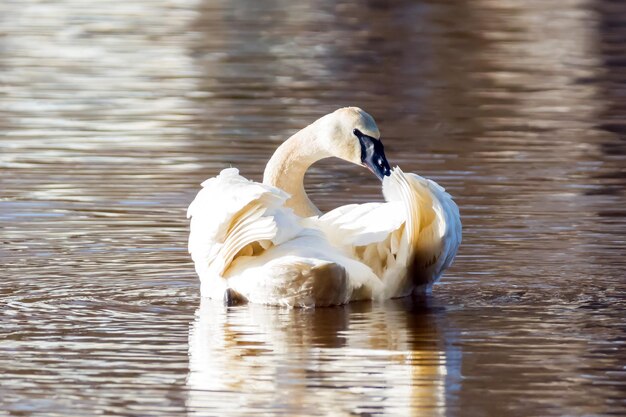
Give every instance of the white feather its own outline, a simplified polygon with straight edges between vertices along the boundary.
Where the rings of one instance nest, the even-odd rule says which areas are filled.
[[[432,181],[413,174],[404,174],[398,167],[383,181],[383,192],[387,202],[342,206],[318,218],[307,219],[310,225],[317,223],[317,227],[325,233],[331,243],[348,256],[352,257],[369,266],[383,282],[384,290],[379,298],[392,298],[404,296],[431,286],[451,264],[461,242],[461,226],[458,208],[444,189]]]

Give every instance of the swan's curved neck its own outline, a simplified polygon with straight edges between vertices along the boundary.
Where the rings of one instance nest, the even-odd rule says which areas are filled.
[[[263,183],[277,187],[289,193],[291,197],[287,202],[287,206],[293,209],[296,214],[305,217],[322,214],[309,199],[304,188],[304,176],[308,168],[317,161],[332,156],[320,144],[316,132],[315,123],[299,131],[279,146],[267,164],[264,173]]]

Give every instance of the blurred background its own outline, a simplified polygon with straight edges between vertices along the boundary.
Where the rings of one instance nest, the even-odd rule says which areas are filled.
[[[5,0],[0,3],[0,277],[0,415],[363,415],[509,415],[616,415],[625,413],[626,321],[626,3],[620,0],[327,1],[285,0],[96,0]],[[456,263],[427,298],[317,310],[291,311],[254,306],[227,309],[199,299],[199,285],[186,249],[188,227],[185,212],[203,180],[232,165],[249,179],[260,180],[266,162],[279,143],[322,115],[346,105],[360,106],[377,119],[390,163],[439,181],[459,202],[465,235]],[[307,178],[308,193],[324,211],[346,203],[380,200],[380,184],[368,171],[331,159],[314,166]]]

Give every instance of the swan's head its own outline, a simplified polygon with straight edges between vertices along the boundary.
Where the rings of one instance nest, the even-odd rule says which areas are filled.
[[[368,113],[357,107],[347,107],[339,109],[322,119],[326,136],[326,145],[330,154],[358,165],[366,167],[380,179],[390,175],[390,167],[385,156],[383,144],[380,139],[380,133],[374,120]]]

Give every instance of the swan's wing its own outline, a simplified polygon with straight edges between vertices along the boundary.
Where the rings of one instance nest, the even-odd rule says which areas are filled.
[[[434,195],[433,204],[433,209],[437,212],[436,219],[432,226],[432,231],[426,233],[428,229],[423,230],[420,235],[420,239],[426,239],[427,236],[436,241],[440,241],[440,249],[436,251],[435,256],[438,260],[437,264],[437,278],[452,264],[462,240],[462,226],[460,217],[459,208],[450,195],[445,189],[432,180],[427,180],[430,191]],[[413,181],[424,179],[412,173]]]
[[[446,191],[434,182],[412,174],[405,174],[397,167],[383,182],[383,191],[387,202],[347,205],[336,209],[319,218],[308,218],[307,223],[321,230],[336,248],[370,267],[382,281],[385,287],[384,297],[394,297],[409,294],[414,288],[435,282],[452,262],[461,241],[461,226],[458,208]]]
[[[385,288],[382,292],[377,293],[379,297],[386,297],[388,277],[400,274],[406,269],[405,264],[397,261],[407,258],[408,244],[401,244],[404,233],[405,218],[403,214],[403,204],[400,200],[384,203],[354,204],[340,207],[331,211],[319,218],[311,218],[307,219],[308,224],[321,230],[336,250],[349,257],[368,266],[382,281]]]
[[[292,238],[301,231],[297,218],[292,211],[283,205],[288,198],[288,194],[274,187],[250,181],[239,175],[238,170],[233,167],[222,171],[219,175],[204,182],[201,190],[189,207],[187,215],[191,218],[189,242],[189,251],[196,266],[197,272],[202,280],[207,274],[223,276],[236,257],[255,255],[274,245],[278,245]]]
[[[383,241],[393,232],[399,229],[404,224],[404,217],[397,215],[402,209],[402,202],[392,202],[388,203],[377,203],[353,204],[339,207],[318,218],[311,218],[307,219],[311,226],[321,229],[334,246],[362,246]]]
[[[407,265],[416,285],[422,284],[431,284],[439,278],[445,269],[451,265],[462,239],[461,223],[458,207],[444,188],[433,181],[426,179],[414,174],[405,174],[397,166],[383,182],[383,193],[388,201],[400,201],[404,209],[404,213],[406,233],[404,239],[411,249]]]

